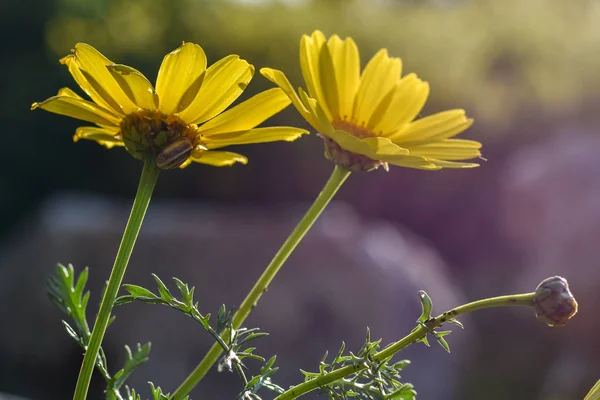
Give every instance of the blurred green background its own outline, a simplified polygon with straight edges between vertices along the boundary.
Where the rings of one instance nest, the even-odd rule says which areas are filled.
[[[504,0],[500,1],[454,0],[205,1],[199,0],[3,0],[0,4],[0,35],[3,39],[0,98],[4,121],[0,162],[0,240],[8,240],[17,226],[27,220],[45,199],[55,193],[72,192],[131,199],[142,166],[121,149],[106,150],[92,142],[71,140],[78,121],[29,108],[32,102],[44,100],[65,85],[77,89],[66,69],[57,62],[77,42],[89,42],[113,61],[134,66],[153,81],[163,56],[186,40],[202,45],[211,64],[227,54],[237,53],[259,68],[267,66],[284,70],[295,86],[302,84],[298,58],[299,37],[318,28],[327,34],[353,37],[359,46],[363,66],[380,47],[403,59],[404,73],[415,72],[433,88],[423,116],[449,108],[464,108],[476,123],[463,137],[482,141],[485,160],[479,170],[428,172],[399,169],[354,175],[340,194],[362,217],[384,219],[404,226],[435,246],[452,268],[453,276],[470,299],[532,287],[546,275],[561,274],[572,280],[574,294],[585,293],[581,313],[574,322],[577,337],[568,328],[544,333],[541,341],[532,328],[528,336],[516,325],[484,317],[475,324],[491,327],[476,350],[473,365],[465,367],[457,391],[446,398],[495,399],[565,398],[538,394],[559,357],[547,350],[580,345],[574,352],[595,354],[595,361],[580,361],[568,398],[579,399],[600,375],[600,357],[593,312],[598,303],[597,226],[600,201],[598,124],[600,120],[600,3],[592,0]],[[220,168],[197,166],[163,174],[154,197],[217,204],[245,204],[263,207],[312,200],[332,168],[323,157],[322,143],[315,134],[291,144],[277,143],[232,149],[248,156],[249,165]],[[308,127],[291,107],[267,123]],[[10,381],[9,365],[0,361],[0,391],[20,392]],[[257,73],[241,100],[273,85]]]

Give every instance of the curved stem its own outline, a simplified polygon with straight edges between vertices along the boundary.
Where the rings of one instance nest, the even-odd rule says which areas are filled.
[[[311,227],[349,175],[351,171],[336,166],[325,186],[310,208],[284,243],[246,297],[233,317],[232,322],[233,329],[237,329],[241,326],[286,260]],[[174,400],[180,400],[189,393],[200,381],[217,361],[222,351],[221,347],[215,343],[199,364],[174,393],[170,398]]]
[[[391,357],[396,353],[405,348],[409,345],[423,338],[432,330],[442,325],[449,320],[466,313],[486,308],[512,306],[533,306],[533,298],[535,293],[523,294],[497,297],[485,299],[473,302],[457,307],[442,314],[426,322],[425,326],[419,325],[410,334],[373,355],[374,362],[380,362]],[[293,387],[275,398],[275,400],[293,400],[311,391],[328,385],[351,374],[355,373],[366,368],[365,363],[357,364],[359,363],[345,366],[313,379]]]
[[[73,398],[75,400],[85,400],[92,374],[101,344],[110,320],[111,312],[131,254],[139,232],[159,174],[159,170],[154,159],[146,159],[133,205],[106,289],[104,293],[90,339],[79,374]]]

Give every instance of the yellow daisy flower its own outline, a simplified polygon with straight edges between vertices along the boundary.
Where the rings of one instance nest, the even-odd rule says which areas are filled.
[[[416,120],[429,94],[429,85],[412,73],[401,78],[402,64],[400,58],[390,58],[385,49],[380,50],[368,63],[361,74],[358,48],[351,38],[342,40],[335,34],[327,40],[321,31],[315,31],[311,36],[303,35],[300,45],[300,63],[308,94],[300,87],[297,94],[282,71],[266,68],[261,69],[261,73],[285,91],[296,108],[324,139],[327,157],[342,167],[352,171],[368,171],[382,166],[387,170],[389,164],[428,170],[475,167],[479,164],[456,161],[480,157],[481,143],[474,141],[451,138],[470,127],[474,120],[465,117],[465,111],[459,109],[446,111]]]
[[[186,166],[192,161],[217,166],[231,165],[236,162],[247,163],[246,156],[231,152],[214,150],[230,145],[280,141],[292,141],[308,131],[291,127],[255,127],[290,104],[288,96],[280,89],[267,90],[224,112],[226,108],[240,96],[253,76],[254,67],[236,55],[227,56],[208,68],[206,55],[200,45],[187,43],[165,56],[159,70],[155,88],[144,75],[132,67],[113,63],[90,45],[78,43],[69,55],[59,61],[66,66],[77,83],[93,101],[87,101],[68,88],[60,88],[57,95],[32,106],[32,110],[39,108],[96,124],[76,129],[74,140],[85,139],[93,140],[107,147],[124,146],[135,158],[154,157],[159,168],[166,169]]]

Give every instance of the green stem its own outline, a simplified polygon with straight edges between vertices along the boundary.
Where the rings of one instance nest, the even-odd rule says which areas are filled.
[[[232,329],[237,329],[241,326],[286,260],[305,235],[350,174],[348,170],[336,166],[325,186],[310,208],[284,243],[246,297],[232,319]],[[180,400],[189,393],[200,381],[217,361],[222,351],[221,347],[215,343],[199,364],[173,394],[170,399]]]
[[[154,159],[145,159],[142,173],[134,202],[106,289],[103,296],[98,313],[80,371],[74,395],[72,400],[85,400],[89,386],[96,359],[110,319],[111,312],[131,254],[139,232],[159,174],[159,170]]]
[[[426,322],[425,327],[420,325],[415,328],[410,334],[373,355],[374,362],[381,362],[391,357],[396,353],[405,348],[409,345],[423,338],[432,330],[442,325],[449,320],[455,318],[460,315],[477,310],[495,307],[514,306],[533,306],[533,298],[535,293],[523,294],[497,297],[485,299],[469,303],[455,308],[442,314],[437,317]],[[293,400],[313,390],[326,386],[347,376],[367,368],[364,363],[359,363],[345,366],[293,387],[275,398],[275,400]]]

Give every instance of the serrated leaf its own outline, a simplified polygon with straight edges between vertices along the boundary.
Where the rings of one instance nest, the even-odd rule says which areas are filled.
[[[166,286],[162,281],[156,274],[151,274],[154,279],[156,283],[161,298],[166,301],[169,302],[174,298]]]
[[[76,331],[65,321],[63,320],[62,322],[65,329],[69,335],[70,336],[74,339],[79,342],[80,340],[80,338]]]
[[[137,368],[142,364],[148,361],[151,348],[151,343],[147,343],[142,346],[139,342],[136,346],[133,352],[130,347],[126,345],[124,346],[126,354],[126,359],[123,367],[119,375],[115,374],[113,378],[113,388],[119,389],[128,378],[134,371]]]
[[[134,299],[141,298],[159,298],[154,293],[147,289],[143,287],[137,285],[129,284],[124,284],[123,287],[126,291],[130,293],[130,294]]]
[[[463,329],[464,329],[464,325],[459,321],[455,319],[450,319],[445,322],[448,322],[458,326]]]
[[[261,371],[265,371],[271,369],[274,364],[276,360],[277,356],[275,355],[270,358],[261,369]]]
[[[424,343],[427,347],[430,347],[430,345],[426,336],[424,336],[424,337],[416,341]]]
[[[442,336],[438,336],[436,335],[435,337],[438,343],[449,353],[450,353],[450,348],[447,342]]]
[[[255,385],[260,381],[261,377],[260,375],[253,377],[248,383],[246,386],[246,388],[251,388]]]
[[[172,278],[180,292],[183,302],[187,304],[190,302],[190,290],[187,284],[186,284],[179,279],[175,277]]]
[[[77,282],[74,288],[74,293],[79,296],[81,296],[85,288],[88,278],[89,270],[86,266],[81,272],[77,280]]]
[[[134,296],[130,295],[122,295],[124,296],[120,296],[115,299],[115,306],[118,306],[130,303],[136,300]]]

